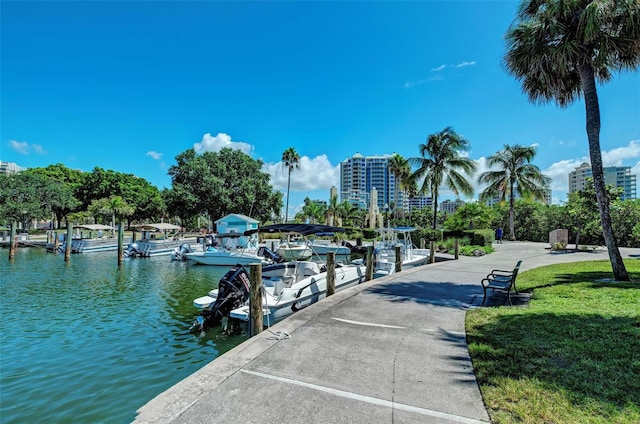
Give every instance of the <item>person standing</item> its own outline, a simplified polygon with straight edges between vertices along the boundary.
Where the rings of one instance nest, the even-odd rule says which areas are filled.
[[[497,243],[502,243],[503,233],[503,229],[500,227],[499,226],[496,230],[496,239]]]

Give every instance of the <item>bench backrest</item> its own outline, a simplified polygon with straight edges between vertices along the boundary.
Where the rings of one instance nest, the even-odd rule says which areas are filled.
[[[519,260],[514,268],[513,273],[511,278],[512,282],[515,282],[517,276],[519,271],[520,266],[522,262],[522,260]]]

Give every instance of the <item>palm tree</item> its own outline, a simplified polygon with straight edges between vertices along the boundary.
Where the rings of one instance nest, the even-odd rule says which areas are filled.
[[[290,188],[290,180],[291,172],[295,169],[300,169],[300,156],[293,147],[290,147],[283,152],[282,157],[283,167],[286,167],[288,170],[288,176],[287,197],[285,213],[285,218],[284,222],[286,223],[288,219],[289,196]]]
[[[403,186],[403,180],[407,172],[411,173],[410,172],[410,167],[407,160],[400,155],[396,153],[394,153],[389,160],[388,165],[389,172],[394,176],[395,185],[394,190],[394,219],[397,220],[398,216],[397,212],[399,203],[398,204],[399,193]]]
[[[327,225],[332,226],[334,225],[334,220],[338,206],[338,199],[337,195],[332,195],[330,198],[328,206],[325,213],[325,221]]]
[[[536,199],[543,200],[547,188],[551,181],[549,177],[543,175],[538,167],[530,163],[535,155],[537,150],[534,146],[526,147],[518,145],[510,146],[505,144],[504,149],[487,158],[487,164],[491,167],[498,167],[498,170],[492,170],[482,173],[477,181],[481,184],[488,184],[487,188],[480,194],[479,199],[483,203],[497,195],[503,202],[508,195],[509,201],[509,216],[510,240],[516,240],[514,225],[515,196],[525,197],[532,196]]]
[[[429,135],[426,144],[420,144],[419,149],[421,156],[408,159],[410,164],[418,168],[410,177],[416,181],[423,180],[419,193],[431,193],[434,207],[433,216],[433,230],[437,225],[437,216],[439,188],[443,185],[447,187],[457,195],[461,193],[471,197],[473,193],[473,188],[471,184],[458,170],[464,171],[467,175],[472,176],[476,170],[476,163],[461,153],[468,151],[470,143],[452,129],[448,127],[438,133]]]
[[[608,82],[612,77],[612,71],[635,70],[640,64],[640,5],[637,0],[524,0],[520,6],[516,20],[506,33],[507,51],[504,59],[507,70],[522,82],[523,90],[532,102],[543,103],[554,101],[561,107],[565,107],[583,95],[585,100],[587,134],[595,189],[605,241],[616,280],[629,281],[628,275],[614,237],[605,185],[600,146],[600,113],[596,82]]]

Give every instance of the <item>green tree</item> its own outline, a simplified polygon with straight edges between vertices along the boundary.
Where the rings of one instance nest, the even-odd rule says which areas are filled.
[[[176,165],[169,167],[169,174],[172,179],[172,189],[165,195],[171,205],[169,212],[187,218],[204,215],[214,220],[232,213],[244,214],[263,222],[268,221],[273,215],[278,213],[282,206],[282,195],[271,187],[269,175],[262,171],[263,162],[252,158],[238,149],[223,148],[218,152],[205,152],[200,155],[191,148],[176,156]]]
[[[283,167],[287,168],[288,172],[287,197],[285,211],[285,218],[284,222],[286,223],[288,219],[289,199],[290,190],[291,172],[295,169],[300,169],[300,156],[293,147],[289,147],[284,151],[282,155],[282,159]]]
[[[471,197],[473,193],[473,187],[466,177],[459,172],[459,170],[472,177],[476,170],[475,162],[463,155],[468,151],[470,144],[466,139],[456,133],[450,126],[438,133],[429,135],[426,144],[419,144],[420,157],[415,157],[408,160],[410,164],[416,166],[417,170],[412,174],[411,178],[417,181],[423,180],[419,194],[431,193],[433,201],[433,229],[436,229],[437,223],[438,197],[440,187],[444,185],[450,189],[456,196],[461,193]]]
[[[539,168],[531,163],[536,153],[536,148],[532,146],[526,147],[518,145],[510,146],[505,144],[503,149],[488,158],[487,163],[489,167],[495,167],[499,169],[483,172],[479,177],[478,182],[482,184],[488,184],[487,188],[480,193],[479,200],[485,202],[495,197],[499,197],[502,202],[508,195],[510,208],[509,219],[510,240],[516,240],[514,225],[514,211],[516,194],[523,198],[532,197],[539,200],[543,200],[547,187],[552,179],[542,174]]]
[[[18,173],[9,175],[0,174],[0,222],[4,222],[15,227],[17,222],[21,222],[23,230],[29,228],[29,223],[35,219],[44,219],[48,217],[48,211],[42,199],[47,195],[49,182],[43,175]]]
[[[113,227],[127,217],[132,215],[135,211],[135,207],[129,204],[120,196],[113,195],[109,197],[93,201],[87,210],[92,213],[94,217],[100,215],[105,215],[111,217],[111,226]]]
[[[334,225],[334,218],[335,218],[338,206],[338,196],[336,195],[332,195],[329,200],[325,215],[326,224],[332,226]]]
[[[398,210],[403,210],[404,208],[398,206],[400,190],[403,190],[408,177],[411,173],[411,169],[407,160],[397,153],[394,153],[389,160],[388,167],[389,171],[394,177],[395,186],[394,189],[394,200],[393,205],[394,219],[398,220]]]
[[[628,282],[629,276],[615,240],[606,191],[600,145],[600,113],[596,82],[602,83],[611,80],[613,71],[636,70],[640,64],[640,3],[636,0],[524,0],[521,4],[515,21],[506,34],[507,52],[504,59],[506,67],[522,84],[524,91],[532,102],[544,103],[554,101],[561,107],[565,107],[584,95],[586,115],[586,127],[596,195],[604,237],[615,279]]]
[[[494,217],[493,209],[485,204],[473,202],[475,203],[467,203],[456,208],[455,212],[448,215],[444,223],[445,229],[451,231],[458,231],[470,229],[484,229],[491,228],[491,223]]]
[[[70,213],[81,210],[81,204],[76,197],[76,191],[83,186],[85,174],[81,171],[68,168],[62,164],[56,164],[41,168],[30,168],[20,173],[23,174],[36,174],[42,176],[48,181],[47,185],[48,187],[46,198],[43,199],[45,204],[53,214],[55,218],[55,227],[60,227],[62,219]]]
[[[304,205],[302,211],[295,217],[304,222],[307,218],[311,224],[316,224],[323,220],[326,210],[326,208],[317,203],[312,201],[307,197],[304,201]]]
[[[614,228],[616,239],[621,246],[632,247],[636,248],[640,247],[640,240],[637,240],[634,236],[636,229],[640,230],[640,199],[627,199],[613,202],[611,208],[612,224]]]

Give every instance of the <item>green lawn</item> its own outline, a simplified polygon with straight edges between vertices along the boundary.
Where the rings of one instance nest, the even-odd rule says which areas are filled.
[[[609,261],[597,261],[555,265],[524,272],[517,277],[518,290],[533,293],[528,306],[479,308],[468,312],[466,320],[467,340],[477,379],[491,419],[496,423],[640,423],[640,259],[624,261],[634,283],[597,282],[612,277]]]

